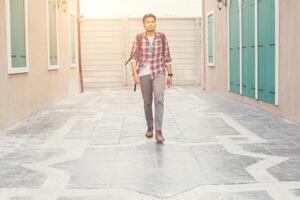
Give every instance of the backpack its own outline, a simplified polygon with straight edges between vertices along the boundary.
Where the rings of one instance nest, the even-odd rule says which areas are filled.
[[[141,50],[142,42],[142,34],[138,34],[136,37],[137,43],[137,48],[136,50],[130,57],[126,62],[125,65],[127,65],[129,61],[131,61],[134,55],[139,54],[140,54]],[[165,34],[163,33],[158,32],[159,36],[160,35],[162,42],[162,55],[164,58],[165,46]]]

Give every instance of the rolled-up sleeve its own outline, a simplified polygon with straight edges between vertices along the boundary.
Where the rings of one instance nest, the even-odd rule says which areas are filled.
[[[139,56],[138,47],[137,40],[137,36],[136,36],[132,46],[130,57],[132,58],[131,62],[132,61],[138,62],[139,61],[139,57],[138,54]]]
[[[165,63],[167,64],[171,64],[172,60],[171,58],[169,45],[168,42],[167,37],[165,37],[165,50],[164,55]]]

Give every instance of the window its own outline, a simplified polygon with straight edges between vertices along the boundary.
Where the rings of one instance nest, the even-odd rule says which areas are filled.
[[[7,45],[8,49],[7,53],[8,59],[8,73],[11,74],[29,72],[28,59],[28,42],[27,35],[28,31],[27,14],[27,0],[6,0],[6,9],[7,31]]]
[[[208,19],[208,31],[207,29],[208,33],[208,43],[207,41],[208,47],[208,64],[211,66],[215,65],[214,64],[214,27],[213,29],[214,23],[214,18],[213,13],[210,13],[207,15]]]
[[[70,13],[70,38],[71,42],[70,40],[71,48],[70,47],[71,51],[70,53],[71,57],[71,66],[76,66],[76,47],[75,49],[76,39],[75,35],[76,31],[76,17],[74,13]]]
[[[48,55],[49,69],[57,69],[59,64],[58,49],[58,27],[57,13],[56,0],[47,0],[48,2]]]

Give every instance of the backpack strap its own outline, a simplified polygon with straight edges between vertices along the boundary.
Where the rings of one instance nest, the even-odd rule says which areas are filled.
[[[142,47],[142,34],[138,34],[136,37],[137,41],[137,43],[138,49],[137,47],[138,51],[138,54],[140,54]]]
[[[158,32],[161,38],[162,44],[162,55],[164,58],[165,48],[166,44],[165,35],[164,33]]]

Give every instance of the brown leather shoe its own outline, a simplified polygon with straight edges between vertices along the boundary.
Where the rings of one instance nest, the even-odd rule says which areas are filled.
[[[164,142],[165,138],[163,136],[161,131],[156,131],[156,133],[155,137],[157,141],[157,142],[161,143]]]
[[[153,128],[148,128],[145,134],[146,137],[148,138],[152,138],[153,136]]]

